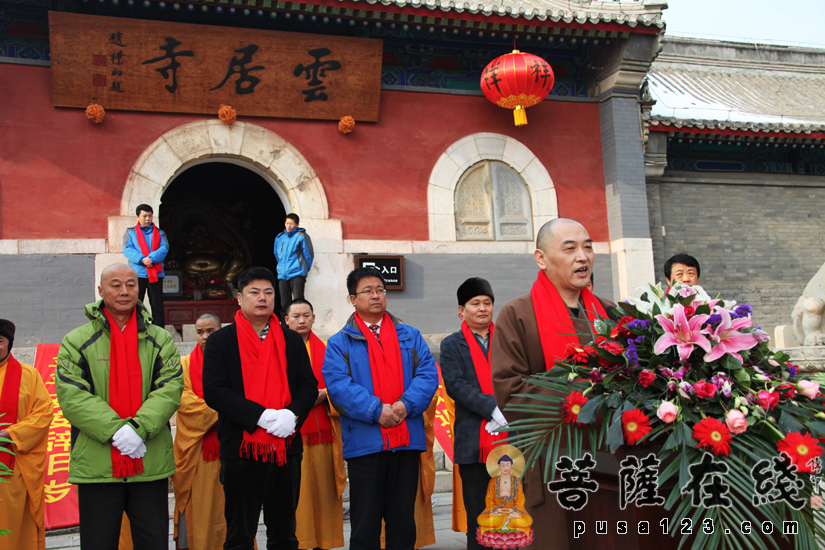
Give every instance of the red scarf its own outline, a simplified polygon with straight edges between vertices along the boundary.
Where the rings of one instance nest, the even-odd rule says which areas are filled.
[[[489,395],[494,395],[491,375],[491,370],[488,358],[484,354],[479,343],[465,321],[462,325],[461,329],[464,337],[469,347],[472,360],[476,375],[480,385],[482,393]],[[487,419],[482,419],[480,427],[479,442],[480,453],[479,458],[479,463],[486,463],[487,457],[497,442],[508,437],[508,432],[503,432],[493,435],[487,432],[485,428],[488,423]],[[494,328],[494,323],[490,323],[489,342],[492,343],[492,336]]]
[[[193,393],[203,401],[203,351],[198,343],[189,357],[189,372]],[[219,458],[220,447],[217,432],[216,426],[212,426],[205,434],[202,441],[202,457],[205,462],[210,462]]]
[[[303,445],[311,445],[331,443],[334,439],[332,428],[325,404],[321,403],[313,408],[301,429]],[[318,382],[318,390],[325,389],[326,385],[322,373],[322,369],[326,346],[314,333],[310,332],[309,340],[312,370]]]
[[[135,227],[136,237],[139,246],[144,257],[148,257],[150,253],[145,237],[142,230],[142,226],[138,223]],[[162,271],[162,263],[153,263],[152,267],[145,267],[150,284],[156,282],[159,280],[158,274]],[[160,247],[161,239],[159,229],[152,223],[153,230],[152,245],[151,251],[156,251]]]
[[[19,401],[20,387],[22,375],[22,368],[19,362],[9,353],[6,368],[6,373],[0,398],[0,423],[7,424],[11,426],[17,423]],[[15,455],[4,452],[0,452],[0,462],[8,466],[10,470],[14,471],[15,459]]]
[[[579,339],[570,317],[570,311],[557,290],[547,277],[544,272],[540,271],[538,277],[531,290],[531,296],[547,370],[551,369],[557,360],[564,359],[566,347],[570,343],[579,344]],[[588,288],[582,288],[580,300],[584,307],[587,318],[591,326],[597,317],[607,318],[607,314],[601,304]]]
[[[134,309],[122,332],[104,306],[103,311],[109,323],[110,331],[109,392],[109,405],[121,419],[133,418],[142,405],[142,381],[143,375],[138,350],[137,313]],[[112,470],[112,478],[120,478],[142,474],[144,470],[142,459],[133,459],[122,454],[113,444],[111,448]]]
[[[388,314],[385,312],[380,327],[380,343],[357,313],[354,317],[358,327],[367,340],[368,346],[370,368],[374,395],[380,399],[382,403],[395,404],[404,392],[404,379],[403,366],[397,332]],[[393,448],[409,446],[409,431],[405,421],[397,426],[390,428],[381,427],[382,436],[384,443],[384,450],[389,450]]]
[[[236,326],[241,362],[245,397],[269,409],[281,410],[292,402],[286,371],[287,366],[284,334],[276,316],[271,314],[269,324],[269,330],[263,342],[239,309],[234,318]],[[252,434],[244,430],[240,453],[241,457],[268,462],[276,462],[280,467],[286,463],[286,449],[292,439],[292,435],[285,439],[270,434],[259,426]]]

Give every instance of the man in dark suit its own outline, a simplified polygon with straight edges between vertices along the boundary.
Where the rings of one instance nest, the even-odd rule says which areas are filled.
[[[317,396],[317,384],[302,337],[294,331],[283,328],[274,314],[275,276],[266,268],[252,268],[240,274],[238,281],[238,301],[241,309],[235,314],[235,323],[212,334],[204,351],[203,386],[205,402],[219,413],[218,436],[220,443],[221,477],[224,487],[227,530],[225,549],[252,550],[262,507],[267,530],[267,549],[297,550],[298,544],[295,534],[295,513],[299,495],[303,439],[296,432],[312,408]]]
[[[462,493],[467,519],[467,548],[471,550],[485,548],[476,541],[477,518],[485,510],[487,488],[491,478],[486,467],[486,458],[496,441],[506,438],[506,433],[493,435],[494,431],[506,424],[505,418],[496,405],[492,384],[489,361],[490,343],[494,327],[493,322],[494,297],[490,282],[481,278],[469,278],[458,289],[458,316],[463,322],[460,330],[448,336],[442,341],[440,356],[442,375],[447,392],[455,402],[455,422],[453,427],[454,447],[454,461],[461,479]]]

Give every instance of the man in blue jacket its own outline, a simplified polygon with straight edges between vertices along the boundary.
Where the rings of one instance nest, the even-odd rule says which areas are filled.
[[[146,204],[136,206],[136,214],[139,222],[133,227],[128,228],[124,235],[122,249],[131,266],[137,274],[139,287],[138,300],[143,303],[147,288],[151,305],[152,323],[162,328],[166,325],[163,300],[163,286],[164,272],[162,263],[169,251],[168,239],[165,233],[153,224],[153,208]]]
[[[386,548],[396,550],[412,550],[416,539],[415,508],[420,454],[428,448],[423,415],[429,406],[438,386],[438,376],[434,359],[419,331],[386,312],[386,287],[381,273],[372,268],[359,268],[349,274],[347,284],[350,300],[356,310],[342,329],[328,340],[322,373],[327,384],[328,397],[341,417],[344,457],[347,461],[350,485],[351,529],[350,549],[355,550],[380,548],[381,520],[386,521]]]
[[[303,228],[298,228],[299,218],[297,214],[289,213],[285,221],[285,230],[276,236],[274,247],[274,252],[277,262],[277,274],[281,307],[280,316],[281,320],[285,317],[287,305],[294,299],[304,299],[304,290],[306,279],[313,262],[313,249],[310,237]]]

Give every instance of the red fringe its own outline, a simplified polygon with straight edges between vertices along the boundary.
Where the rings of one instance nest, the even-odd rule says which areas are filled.
[[[142,459],[132,459],[121,454],[115,449],[118,456],[112,456],[112,478],[123,478],[141,474],[144,472]]]
[[[202,457],[205,462],[210,462],[219,458],[220,452],[220,446],[215,425],[207,431],[202,441]]]
[[[248,440],[245,436],[240,448],[240,455],[248,459],[258,460],[264,462],[276,462],[278,466],[283,466],[286,462],[286,449],[290,444],[294,434],[285,439],[281,438],[275,438],[275,442],[270,443],[259,442]]]
[[[406,422],[403,423],[391,428],[382,428],[382,435],[384,443],[384,450],[389,450],[393,448],[409,446],[409,432],[407,428]]]
[[[488,445],[481,446],[480,444],[480,455],[479,457],[480,463],[485,464],[488,456],[489,454],[492,450],[492,446],[486,446]]]
[[[303,445],[307,446],[311,445],[324,444],[330,443],[334,441],[333,433],[329,430],[323,430],[314,433],[306,434],[302,433],[302,437]]]

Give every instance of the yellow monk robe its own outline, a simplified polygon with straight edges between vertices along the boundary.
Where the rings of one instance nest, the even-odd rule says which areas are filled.
[[[220,463],[218,459],[208,462],[204,461],[201,450],[204,435],[217,422],[218,414],[193,392],[190,374],[190,355],[180,359],[184,372],[184,388],[176,419],[176,434],[173,448],[176,462],[176,474],[172,477],[176,502],[174,516],[174,538],[178,547],[181,514],[185,511],[186,533],[190,550],[219,550],[223,548],[226,531],[223,488],[219,481]],[[133,550],[128,518],[124,513],[118,550]]]
[[[21,363],[22,370],[17,413],[17,420],[13,425],[0,427],[9,433],[9,439],[15,442],[8,448],[13,449],[16,459],[12,476],[4,476],[4,482],[0,483],[0,528],[10,530],[10,534],[0,537],[0,550],[24,550],[45,549],[45,533],[44,516],[45,504],[44,481],[47,463],[48,430],[53,418],[53,404],[40,374],[31,366]],[[8,358],[0,366],[0,389],[5,382]],[[0,416],[0,424],[5,422]]]
[[[340,418],[337,412],[330,407],[328,413],[335,441],[330,443],[308,444],[304,442],[299,503],[296,512],[296,534],[299,549],[311,549],[316,548],[329,549],[345,546],[343,531],[343,494],[347,479],[343,457]],[[307,348],[311,361],[314,365],[317,358],[313,356],[308,341]],[[312,408],[310,415],[316,414],[316,409]]]
[[[431,496],[434,490],[435,478],[435,468],[433,448],[435,439],[434,424],[438,396],[436,393],[429,408],[424,414],[424,425],[427,438],[427,450],[420,454],[419,467],[419,477],[415,508],[416,539],[414,547],[417,550],[425,546],[436,544]],[[384,531],[385,526],[382,520],[381,548],[386,548]]]

